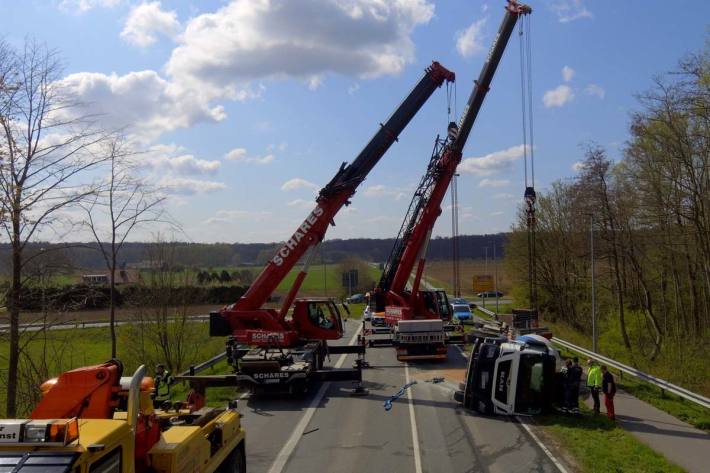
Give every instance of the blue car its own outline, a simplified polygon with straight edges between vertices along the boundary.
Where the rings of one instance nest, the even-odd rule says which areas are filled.
[[[454,318],[460,321],[471,320],[472,316],[470,308],[468,304],[452,304],[452,310]]]

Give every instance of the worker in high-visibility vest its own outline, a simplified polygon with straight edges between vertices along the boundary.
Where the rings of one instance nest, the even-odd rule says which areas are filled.
[[[590,359],[587,364],[589,365],[587,384],[590,389],[593,401],[593,410],[595,415],[600,414],[600,399],[599,395],[602,387],[602,374],[600,366],[598,365],[596,361]]]
[[[158,364],[155,370],[154,387],[155,385],[154,399],[156,403],[161,403],[170,399],[170,386],[174,383],[174,379],[170,373],[163,364]]]

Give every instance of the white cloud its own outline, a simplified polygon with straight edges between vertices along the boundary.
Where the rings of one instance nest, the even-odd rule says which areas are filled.
[[[349,87],[347,91],[349,95],[354,95],[360,88],[360,87],[359,83],[355,83]]]
[[[493,195],[494,200],[495,199],[501,199],[508,200],[516,198],[514,197],[516,196],[510,193],[497,193]]]
[[[240,161],[246,159],[247,153],[246,148],[234,148],[225,154],[224,158],[227,160],[236,161]]]
[[[462,31],[456,32],[456,47],[458,52],[464,57],[469,57],[482,52],[486,50],[482,42],[483,36],[483,29],[486,22],[486,18],[482,18],[472,23],[469,27]]]
[[[287,206],[292,207],[303,209],[313,208],[315,204],[314,204],[313,200],[300,199],[296,199],[287,203]]]
[[[500,216],[504,214],[504,212],[502,211],[495,211],[490,213],[490,216]]]
[[[226,185],[221,182],[210,181],[169,176],[162,179],[158,182],[158,186],[162,188],[169,193],[188,195],[200,194],[213,192],[219,190],[225,189]]]
[[[574,76],[575,74],[575,70],[570,67],[566,65],[562,68],[562,76],[564,81],[566,82],[570,82]]]
[[[317,185],[311,182],[301,178],[292,178],[284,183],[281,187],[281,191],[289,191],[296,190],[304,188],[316,190],[319,189]]]
[[[572,89],[567,85],[560,85],[554,89],[545,92],[543,99],[544,106],[548,108],[555,107],[561,107],[574,99],[574,93]]]
[[[507,186],[510,184],[510,180],[506,179],[493,179],[483,178],[479,183],[479,187],[484,188],[498,188]]]
[[[565,23],[584,18],[592,18],[593,14],[585,6],[586,0],[557,0],[550,5],[551,10],[558,16],[558,22]]]
[[[318,89],[323,83],[323,76],[321,75],[314,75],[308,79],[308,86],[309,90],[314,91]]]
[[[578,161],[574,163],[573,164],[571,167],[573,171],[578,172],[584,170],[586,167],[585,163],[582,161]]]
[[[183,90],[158,75],[155,71],[145,70],[122,75],[85,72],[68,75],[57,84],[63,88],[80,102],[86,104],[82,112],[98,115],[103,125],[111,129],[124,128],[136,138],[146,141],[154,140],[162,133],[189,126],[199,121],[222,121],[226,116],[222,106],[210,107],[207,101],[198,93]]]
[[[95,8],[104,7],[113,7],[123,2],[120,0],[62,0],[59,4],[60,9],[69,13],[78,14],[85,13]]]
[[[595,96],[599,98],[600,99],[604,99],[605,95],[605,89],[600,86],[596,84],[589,84],[585,87],[584,92],[588,95]]]
[[[187,22],[183,32],[175,38],[179,43],[164,66],[165,76],[151,70],[131,72],[124,75],[84,72],[67,76],[62,82],[79,102],[87,104],[86,113],[98,115],[107,128],[126,128],[144,143],[154,141],[163,133],[190,126],[201,121],[215,122],[226,118],[224,107],[214,103],[219,100],[248,100],[261,96],[266,86],[256,80],[296,78],[316,88],[327,74],[333,73],[365,79],[398,74],[415,59],[411,33],[416,26],[427,23],[433,17],[434,5],[428,0],[398,0],[391,2],[376,0],[302,0],[298,2],[283,0],[234,0],[214,12],[197,15]],[[124,30],[124,38],[142,46],[154,41],[158,34],[175,35],[180,27],[177,17],[161,9],[157,1],[134,8]],[[84,11],[98,5],[115,5],[119,0],[76,0],[64,2],[65,6]],[[264,156],[261,163],[274,159]]]
[[[175,38],[181,28],[175,11],[166,11],[162,10],[160,0],[148,3],[143,3],[132,8],[129,14],[120,36],[128,43],[139,47],[146,47],[156,42],[158,33],[170,38]]]
[[[377,185],[368,186],[363,192],[363,196],[370,198],[391,197],[398,201],[407,196],[406,189],[396,188],[379,184]]]
[[[186,154],[172,158],[165,159],[165,164],[172,170],[180,174],[188,175],[201,174],[215,174],[219,168],[221,163],[215,160],[209,161],[200,159],[196,159],[193,155]]]
[[[482,157],[472,157],[463,159],[458,168],[459,172],[469,173],[480,176],[490,176],[505,171],[510,170],[513,164],[524,155],[525,148],[524,145],[519,145],[491,153]]]
[[[264,164],[268,164],[274,161],[275,158],[273,154],[268,154],[263,156],[257,157],[247,155],[247,150],[243,148],[235,148],[225,154],[224,159],[226,160],[245,163]]]
[[[174,50],[166,67],[167,73],[191,89],[197,89],[197,83],[207,94],[220,95],[234,93],[242,88],[244,84],[258,78],[280,78],[293,77],[307,80],[315,76],[332,73],[364,78],[370,78],[401,73],[405,65],[413,62],[415,46],[409,35],[416,26],[428,22],[433,16],[434,6],[426,0],[400,0],[389,2],[370,0],[329,1],[325,0],[271,0],[235,0],[213,13],[198,15],[190,20],[180,38],[180,45]]]
[[[222,163],[217,160],[207,160],[195,158],[194,155],[185,152],[185,149],[174,144],[158,144],[149,147],[146,151],[135,156],[134,160],[136,165],[142,168],[151,170],[162,177],[167,174],[176,174],[188,176],[201,175],[214,175],[219,169]]]

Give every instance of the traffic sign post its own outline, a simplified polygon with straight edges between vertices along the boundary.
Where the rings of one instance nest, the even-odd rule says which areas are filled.
[[[482,293],[491,292],[495,289],[495,284],[494,279],[492,275],[473,275],[473,289],[475,293]],[[482,296],[483,303],[483,307],[485,307],[485,302],[486,298]]]

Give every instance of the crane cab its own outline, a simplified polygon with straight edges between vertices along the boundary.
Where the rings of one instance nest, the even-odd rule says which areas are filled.
[[[424,290],[418,292],[425,308],[432,314],[436,314],[438,318],[446,322],[452,321],[452,313],[447,294],[444,290]]]
[[[303,339],[308,340],[336,340],[342,338],[344,331],[342,318],[339,309],[333,300],[328,298],[311,298],[307,299],[296,299],[292,315],[292,323]]]

